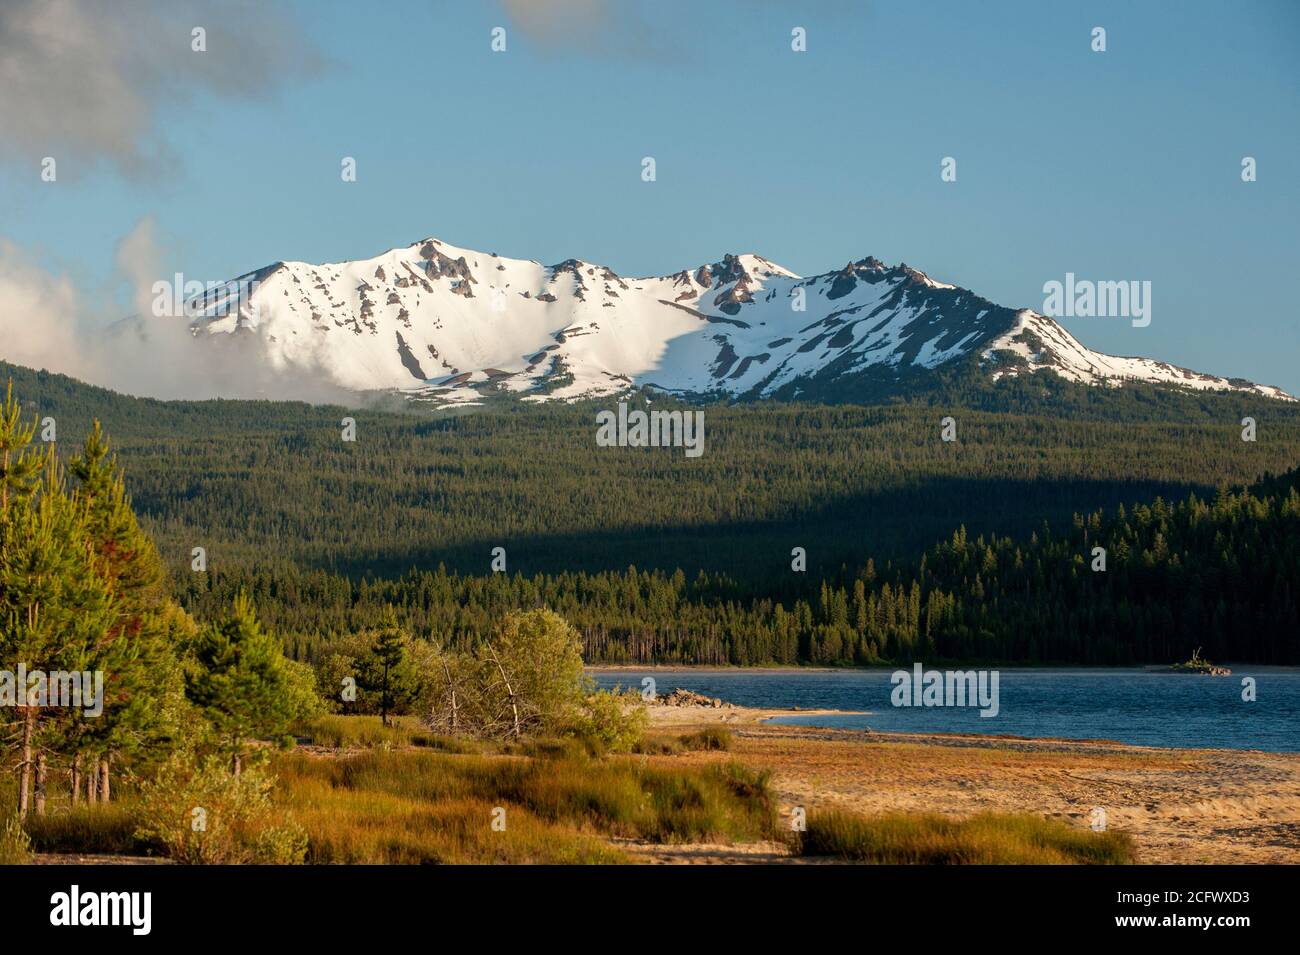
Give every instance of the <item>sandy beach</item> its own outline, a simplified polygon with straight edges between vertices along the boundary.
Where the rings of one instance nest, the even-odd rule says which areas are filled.
[[[1113,743],[949,735],[894,734],[773,725],[772,718],[829,712],[813,710],[772,710],[730,707],[651,707],[651,726],[676,732],[707,725],[727,725],[733,736],[732,757],[771,769],[784,818],[792,807],[838,807],[862,812],[907,811],[965,815],[983,811],[1027,812],[1060,818],[1087,827],[1094,807],[1105,809],[1107,827],[1130,832],[1138,846],[1140,863],[1300,863],[1300,755],[1231,750],[1150,748]],[[768,862],[781,860],[780,846],[696,847],[681,851],[659,847],[640,847],[651,862]],[[685,758],[712,759],[717,754],[697,753]]]

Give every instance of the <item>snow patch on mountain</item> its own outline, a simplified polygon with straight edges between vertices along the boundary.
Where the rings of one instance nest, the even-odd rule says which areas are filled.
[[[1230,379],[1197,372],[1152,359],[1106,355],[1086,348],[1060,325],[1048,317],[1029,310],[1017,312],[1015,325],[1009,331],[990,342],[982,356],[994,379],[1050,369],[1070,381],[1092,385],[1104,384],[1118,386],[1127,381],[1153,382],[1199,390],[1237,390],[1252,391],[1271,398],[1295,400],[1277,387],[1257,384],[1241,379]]]
[[[539,401],[621,393],[635,386],[650,386],[685,395],[795,396],[812,387],[872,374],[889,382],[971,357],[996,378],[1052,370],[1071,381],[1114,385],[1137,379],[1200,389],[1250,390],[1272,397],[1288,397],[1275,388],[1190,372],[1155,360],[1106,356],[1087,349],[1051,319],[1030,311],[1008,309],[905,265],[889,266],[871,256],[807,279],[756,254],[731,255],[665,276],[623,277],[604,265],[573,259],[552,265],[466,249],[431,238],[363,260],[320,265],[280,261],[188,301],[194,336],[256,335],[275,369],[309,370],[334,383],[356,391],[393,390],[446,404],[476,404],[493,391]],[[235,294],[242,284],[254,283],[252,294]]]

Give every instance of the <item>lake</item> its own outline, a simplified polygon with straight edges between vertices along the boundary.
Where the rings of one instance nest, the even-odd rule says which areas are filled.
[[[1216,677],[1126,669],[998,669],[998,715],[982,718],[976,706],[892,706],[892,669],[852,670],[673,670],[652,668],[590,671],[602,688],[620,684],[640,690],[643,676],[653,677],[660,695],[679,687],[748,707],[853,710],[861,713],[782,718],[779,723],[889,732],[958,733],[1110,740],[1148,746],[1251,749],[1279,752],[1300,752],[1300,670],[1293,668],[1234,666],[1232,676]],[[1256,701],[1243,702],[1243,677],[1255,678]]]

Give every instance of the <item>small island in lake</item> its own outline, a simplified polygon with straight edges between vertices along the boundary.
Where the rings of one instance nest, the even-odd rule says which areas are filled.
[[[1201,648],[1197,648],[1193,653],[1191,658],[1185,662],[1173,664],[1169,669],[1175,672],[1217,676],[1226,676],[1231,675],[1231,669],[1214,665],[1200,656]]]

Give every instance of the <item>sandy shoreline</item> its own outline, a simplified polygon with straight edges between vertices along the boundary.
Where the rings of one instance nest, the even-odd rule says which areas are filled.
[[[1109,742],[951,734],[890,733],[773,724],[771,719],[843,713],[835,710],[772,710],[729,705],[725,707],[650,707],[651,726],[674,732],[707,725],[726,725],[733,734],[732,756],[752,765],[770,768],[784,818],[794,806],[850,809],[864,813],[900,811],[965,815],[986,811],[1038,813],[1087,827],[1095,808],[1105,809],[1107,828],[1129,831],[1137,843],[1139,863],[1300,863],[1300,755],[1234,750],[1156,748]],[[676,858],[671,851],[646,850],[652,862],[770,861],[770,852],[758,851],[753,859],[721,857]]]
[[[731,725],[755,725],[782,718],[837,715],[860,715],[867,711],[807,708],[789,709],[745,707],[729,704],[717,708],[681,706],[652,706],[648,708],[652,726],[663,726],[696,725],[705,723]]]

